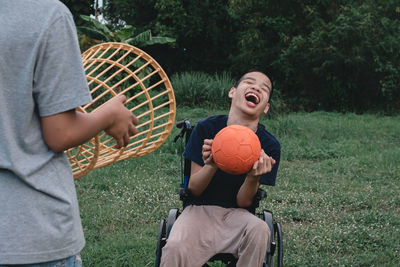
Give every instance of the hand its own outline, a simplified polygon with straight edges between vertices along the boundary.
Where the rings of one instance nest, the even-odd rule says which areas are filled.
[[[105,129],[105,132],[116,140],[117,143],[115,147],[120,148],[125,146],[129,144],[130,137],[138,133],[138,131],[135,126],[138,124],[138,120],[124,105],[126,99],[126,95],[120,95],[113,98],[106,103],[102,108],[109,113],[108,116],[111,116],[112,120],[110,126]]]
[[[213,139],[205,139],[203,144],[202,151],[202,156],[203,162],[207,165],[215,166],[216,168],[216,165],[213,159],[211,150]]]
[[[258,180],[260,176],[271,171],[276,162],[272,157],[270,157],[262,150],[260,154],[260,156],[259,160],[255,162],[251,170],[248,174],[248,176],[252,177]]]

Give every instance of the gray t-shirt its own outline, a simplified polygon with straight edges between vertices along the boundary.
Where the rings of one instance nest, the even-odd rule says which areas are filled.
[[[64,153],[54,153],[45,143],[42,137],[40,117],[52,115],[69,110],[90,102],[91,98],[82,64],[75,26],[70,12],[61,2],[54,0],[14,0],[0,2],[0,264],[19,264],[43,262],[64,258],[79,253],[84,246],[84,240],[77,199],[71,169]]]

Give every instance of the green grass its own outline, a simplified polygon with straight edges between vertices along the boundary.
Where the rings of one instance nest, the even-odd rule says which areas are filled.
[[[290,113],[261,121],[278,138],[282,146],[282,156],[276,187],[264,187],[268,192],[268,198],[262,201],[261,208],[271,209],[276,219],[282,223],[284,234],[284,266],[398,266],[400,259],[400,117],[315,112],[311,113]],[[81,255],[86,266],[154,266],[155,252],[160,219],[167,217],[169,209],[181,205],[176,192],[180,182],[180,170],[179,145],[171,141],[178,132],[175,128],[166,143],[158,150],[144,157],[122,161],[105,168],[96,170],[76,182],[83,225],[87,243]],[[217,110],[178,108],[177,119],[190,118],[193,123],[204,117],[215,114],[226,113]]]

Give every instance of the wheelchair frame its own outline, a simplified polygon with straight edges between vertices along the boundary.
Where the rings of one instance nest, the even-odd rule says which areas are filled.
[[[270,229],[271,234],[270,243],[267,249],[265,258],[262,267],[270,267],[274,266],[274,259],[277,258],[276,266],[280,267],[283,266],[283,243],[282,228],[280,223],[274,220],[272,211],[266,210],[256,213],[256,210],[259,206],[259,201],[267,197],[267,193],[263,189],[258,189],[253,205],[251,207],[250,211],[265,221]],[[166,243],[173,225],[180,214],[179,208],[172,208],[169,212],[167,220],[163,218],[160,223],[157,242],[155,267],[159,267],[161,261],[162,249]],[[181,200],[184,204],[189,195],[187,186],[190,175],[190,161],[186,160],[185,161],[181,155],[181,173],[183,173],[182,178],[181,185],[178,192]],[[181,132],[174,138],[174,142],[181,138],[181,150],[183,153],[183,140],[185,137],[185,146],[193,129],[190,120],[186,119],[176,124],[177,128],[181,129]],[[208,263],[216,261],[220,261],[228,266],[236,266],[237,259],[231,254],[221,253],[215,255],[207,261]],[[206,262],[203,267],[209,266]]]

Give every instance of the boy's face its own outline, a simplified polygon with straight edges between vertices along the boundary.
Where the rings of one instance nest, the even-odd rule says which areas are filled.
[[[240,82],[237,87],[238,88],[232,87],[229,93],[229,96],[232,100],[232,104],[231,108],[237,108],[248,115],[261,117],[260,116],[267,113],[269,108],[269,104],[268,101],[271,90],[271,82],[269,78],[262,73],[258,72],[249,72],[242,77]]]

